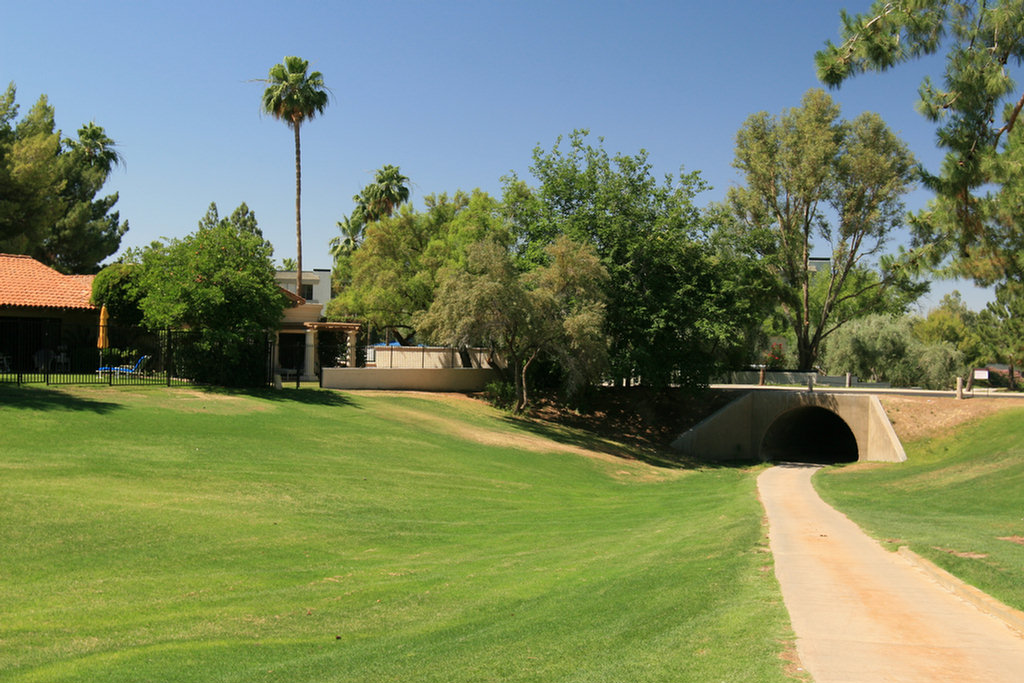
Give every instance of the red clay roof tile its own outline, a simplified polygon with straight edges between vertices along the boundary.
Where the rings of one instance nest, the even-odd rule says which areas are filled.
[[[25,255],[0,254],[0,306],[97,310],[90,303],[93,275],[64,275]]]

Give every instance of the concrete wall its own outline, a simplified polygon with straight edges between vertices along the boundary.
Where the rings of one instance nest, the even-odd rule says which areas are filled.
[[[437,368],[323,368],[322,373],[322,383],[324,388],[337,389],[377,389],[449,392],[468,392],[484,390],[489,382],[497,380],[501,377],[496,371],[489,369]]]
[[[904,462],[907,458],[904,449],[888,417],[877,396],[870,396],[871,406],[868,417],[870,422],[868,450],[870,454],[878,457],[868,457],[867,460],[878,460],[892,462]]]
[[[461,358],[458,350],[446,347],[369,346],[367,350],[367,365],[379,368],[461,368]],[[468,350],[473,368],[488,368],[487,360],[490,353],[486,348],[474,348]]]
[[[740,397],[677,438],[671,446],[689,456],[712,460],[763,460],[762,445],[765,435],[774,422],[791,411],[810,406],[823,408],[836,414],[848,425],[857,442],[858,460],[891,461],[896,462],[906,460],[906,455],[877,397],[869,395],[841,394],[818,391],[753,391]]]

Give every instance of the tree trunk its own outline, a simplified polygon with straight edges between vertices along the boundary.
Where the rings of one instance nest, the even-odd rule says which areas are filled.
[[[799,327],[796,331],[798,352],[798,370],[805,371],[811,370],[814,360],[811,342],[809,292],[810,273],[809,268],[809,231],[808,224],[805,220],[805,226],[803,232],[803,243],[801,269],[802,276],[801,309]]]
[[[526,408],[528,401],[528,396],[526,378],[527,369],[529,364],[527,363],[522,365],[521,376],[518,383],[520,390],[520,399],[517,404],[515,412],[518,413],[522,413]]]
[[[533,361],[537,358],[539,351],[534,351],[528,359],[522,363],[517,378],[517,393],[519,400],[515,412],[522,413],[525,409],[528,403],[527,374],[529,368]]]
[[[295,141],[296,188],[296,200],[295,204],[296,220],[296,230],[297,250],[296,265],[297,269],[296,280],[296,294],[301,297],[302,295],[302,272],[303,268],[302,255],[301,222],[301,154],[299,126],[297,123],[293,126]]]
[[[516,404],[514,410],[515,413],[521,413],[525,405],[526,401],[525,376],[525,370],[522,362],[517,358],[512,361],[513,379],[516,395]]]

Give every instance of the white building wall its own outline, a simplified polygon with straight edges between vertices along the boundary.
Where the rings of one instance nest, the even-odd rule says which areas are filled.
[[[311,271],[303,271],[302,276],[303,285],[312,285],[312,297],[307,300],[309,304],[319,304],[320,312],[315,319],[322,317],[326,304],[331,298],[331,272],[326,269],[315,269]],[[297,294],[296,281],[296,271],[276,271],[275,280],[279,286],[288,291]]]

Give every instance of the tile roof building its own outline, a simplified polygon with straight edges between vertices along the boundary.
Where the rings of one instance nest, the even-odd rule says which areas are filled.
[[[0,310],[5,310],[9,314],[30,309],[49,309],[55,311],[98,311],[90,302],[94,275],[64,275],[26,255],[0,254]]]

